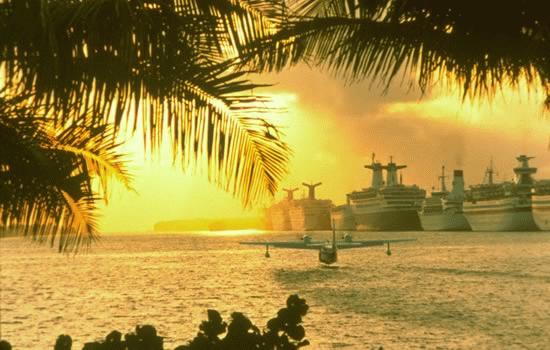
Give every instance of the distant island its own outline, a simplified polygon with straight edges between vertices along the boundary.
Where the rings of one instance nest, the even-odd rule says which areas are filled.
[[[183,220],[163,221],[159,222],[154,225],[154,231],[159,232],[191,231],[214,231],[233,230],[256,229],[265,229],[266,226],[263,218],[255,217],[247,217],[243,218],[232,218],[210,219],[203,218]]]

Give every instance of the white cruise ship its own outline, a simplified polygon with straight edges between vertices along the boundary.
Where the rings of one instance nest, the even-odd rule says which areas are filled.
[[[536,168],[530,167],[528,163],[531,158],[521,154],[517,159],[520,165],[514,169],[517,179],[513,182],[494,183],[492,164],[486,171],[484,183],[471,187],[463,206],[464,213],[473,231],[533,231],[538,229],[533,216],[531,197],[534,181],[532,175],[536,173]]]
[[[267,228],[271,230],[280,231],[286,231],[291,230],[291,223],[288,209],[291,204],[294,200],[294,192],[298,190],[298,187],[293,189],[283,189],[287,194],[287,198],[273,205],[265,210],[265,219]]]
[[[309,189],[308,197],[300,199],[294,199],[294,193],[299,188],[288,189],[284,189],[287,193],[287,198],[271,206],[265,211],[267,228],[277,231],[298,231],[331,230],[330,218],[330,214],[332,207],[332,201],[328,200],[320,200],[315,198],[315,188],[322,184],[321,183],[313,184],[306,184],[302,184]]]
[[[335,228],[336,230],[340,230],[351,231],[356,230],[356,225],[354,215],[348,202],[347,204],[336,206],[332,208],[331,214],[332,222],[334,222]]]
[[[291,230],[296,231],[302,231],[331,230],[331,217],[330,215],[333,205],[331,200],[321,200],[315,198],[315,188],[321,185],[321,183],[311,184],[303,183],[304,186],[308,188],[308,197],[301,199],[292,201],[288,208],[288,213],[290,221]]]
[[[539,181],[536,181],[535,185],[533,189],[532,200],[532,207],[533,215],[535,222],[540,230],[546,231],[550,231],[550,180],[543,180]]]
[[[452,192],[447,191],[445,180],[445,168],[443,167],[441,176],[439,176],[440,182],[440,191],[436,191],[432,192],[431,197],[426,198],[423,203],[422,208],[419,214],[422,228],[427,231],[463,231],[472,230],[463,213],[464,187],[463,170],[454,170]]]
[[[384,166],[380,163],[375,161],[373,156],[372,164],[364,166],[373,171],[372,183],[371,187],[359,191],[355,191],[348,194],[349,205],[354,218],[357,230],[381,231],[412,230],[422,230],[418,214],[426,192],[415,185],[411,186],[402,185],[402,181],[397,181],[397,171],[406,167],[405,165],[398,165],[390,159],[390,163]],[[387,170],[386,183],[383,179],[383,170]]]

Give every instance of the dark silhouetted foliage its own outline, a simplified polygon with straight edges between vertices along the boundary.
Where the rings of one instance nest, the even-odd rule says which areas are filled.
[[[157,335],[156,329],[150,325],[145,325],[141,326],[137,326],[134,333],[129,333],[125,335],[124,340],[122,340],[122,334],[116,330],[109,333],[103,342],[93,342],[85,344],[83,350],[163,350],[163,338]]]
[[[518,87],[523,78],[533,87],[538,86],[546,95],[545,106],[550,109],[550,10],[548,0],[514,1],[488,0],[481,1],[459,0],[287,0],[278,20],[281,28],[274,34],[257,41],[242,51],[243,57],[256,69],[263,71],[280,70],[300,62],[323,68],[352,82],[368,79],[389,89],[391,82],[401,76],[404,81],[415,82],[423,92],[447,79],[458,84],[464,95],[475,97],[492,96],[505,86]],[[279,1],[264,0],[265,4]]]
[[[276,317],[268,321],[265,331],[261,331],[245,316],[241,313],[236,312],[231,315],[231,323],[227,325],[216,310],[208,310],[208,320],[201,323],[199,334],[187,345],[179,347],[175,350],[210,350],[257,349],[270,350],[274,349],[283,350],[294,350],[310,344],[305,338],[305,330],[302,325],[302,317],[306,315],[308,308],[305,300],[296,295],[291,295],[287,300],[287,306],[279,310]],[[227,330],[227,334],[222,340],[219,336]]]
[[[66,335],[60,335],[57,339],[55,345],[54,350],[71,350],[72,344],[72,339],[70,336]]]
[[[97,236],[97,216],[96,201],[101,198],[107,201],[109,180],[114,177],[130,189],[131,178],[124,163],[124,156],[118,152],[119,145],[114,136],[114,128],[110,125],[95,125],[85,118],[63,126],[57,126],[52,118],[41,117],[40,108],[25,105],[28,96],[8,97],[0,87],[0,237],[6,232],[18,231],[20,234],[29,236],[39,242],[50,242],[52,246],[57,243],[59,251],[75,251],[81,244],[89,245]],[[93,180],[98,180],[98,187],[93,186]]]
[[[202,322],[199,327],[199,331],[196,337],[185,345],[178,346],[175,350],[297,350],[310,344],[305,337],[305,330],[302,324],[302,318],[306,315],[309,308],[305,300],[296,295],[290,295],[286,302],[286,307],[279,310],[276,317],[269,320],[263,331],[253,324],[243,313],[235,312],[231,314],[231,321],[228,325],[217,310],[208,310],[208,320]],[[115,330],[108,334],[105,340],[85,343],[83,350],[163,350],[163,338],[157,335],[156,329],[150,325],[136,326],[135,332],[127,333],[122,340],[122,333]],[[72,338],[67,335],[60,335],[55,344],[54,350],[72,350]],[[5,341],[0,341],[0,350],[12,350],[11,345]],[[219,338],[225,333],[225,337]]]
[[[247,78],[248,71],[236,70],[236,49],[254,38],[240,36],[236,33],[262,33],[269,30],[269,22],[245,2],[223,0],[0,0],[0,91],[4,90],[8,98],[29,95],[20,105],[39,107],[43,114],[25,116],[29,119],[48,117],[56,130],[69,123],[78,122],[94,126],[109,124],[115,134],[123,130],[134,132],[141,130],[147,151],[159,156],[161,142],[168,142],[172,147],[172,157],[186,167],[205,167],[211,180],[225,190],[242,199],[243,205],[251,205],[275,194],[279,183],[286,174],[290,151],[278,132],[264,117],[271,110],[267,96],[256,96],[252,90],[263,85],[250,82]],[[22,225],[31,226],[24,220],[1,220],[0,225],[16,224],[14,232]],[[0,155],[0,166],[6,160]],[[7,210],[0,207],[0,214]]]

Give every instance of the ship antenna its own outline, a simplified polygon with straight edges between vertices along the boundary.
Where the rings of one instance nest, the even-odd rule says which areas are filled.
[[[445,192],[447,191],[446,189],[445,178],[446,180],[445,171],[445,166],[442,166],[442,172],[441,176],[439,176],[440,181],[441,192]]]
[[[486,169],[485,176],[484,182],[485,180],[487,184],[492,185],[493,183],[493,176],[494,172],[493,165],[493,157],[491,157],[489,167]]]
[[[335,251],[337,250],[336,237],[335,225],[335,221],[333,218],[332,223],[332,231],[333,235],[332,239],[333,249]]]
[[[494,172],[493,163],[493,157],[491,157],[490,161],[489,178],[489,184],[493,184],[493,176]]]

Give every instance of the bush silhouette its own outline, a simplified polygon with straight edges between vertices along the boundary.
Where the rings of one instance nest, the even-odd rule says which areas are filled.
[[[108,334],[103,342],[93,342],[85,344],[83,350],[163,350],[163,338],[157,335],[156,329],[150,325],[145,325],[141,326],[136,326],[135,332],[126,334],[123,342],[122,335],[119,331],[113,331]]]
[[[305,330],[302,324],[302,317],[306,315],[309,307],[305,300],[296,295],[292,295],[287,298],[286,307],[279,310],[276,317],[269,320],[263,331],[253,324],[243,313],[235,312],[231,314],[231,320],[228,325],[217,310],[207,310],[208,319],[200,324],[197,336],[185,345],[179,346],[174,350],[294,350],[309,345],[309,341],[305,339]],[[135,332],[127,333],[122,340],[122,333],[115,330],[108,334],[103,341],[85,343],[83,350],[163,350],[163,338],[157,335],[156,329],[150,325],[136,326]],[[72,338],[67,335],[60,335],[55,343],[54,350],[72,350]],[[6,341],[0,341],[0,350],[12,350],[11,345]],[[225,337],[221,337],[225,332]]]
[[[54,350],[71,350],[72,344],[72,339],[70,336],[66,335],[60,335],[57,339],[54,348]]]
[[[310,344],[305,338],[305,330],[302,325],[302,317],[306,315],[309,308],[304,299],[292,294],[287,300],[287,307],[279,310],[276,317],[268,321],[265,332],[260,331],[248,318],[241,313],[236,312],[231,315],[231,322],[228,326],[222,319],[219,313],[214,310],[208,310],[208,320],[201,323],[197,336],[187,345],[177,347],[176,350],[246,350],[250,349],[273,350],[294,350]],[[219,336],[227,330],[227,334],[222,340]]]

